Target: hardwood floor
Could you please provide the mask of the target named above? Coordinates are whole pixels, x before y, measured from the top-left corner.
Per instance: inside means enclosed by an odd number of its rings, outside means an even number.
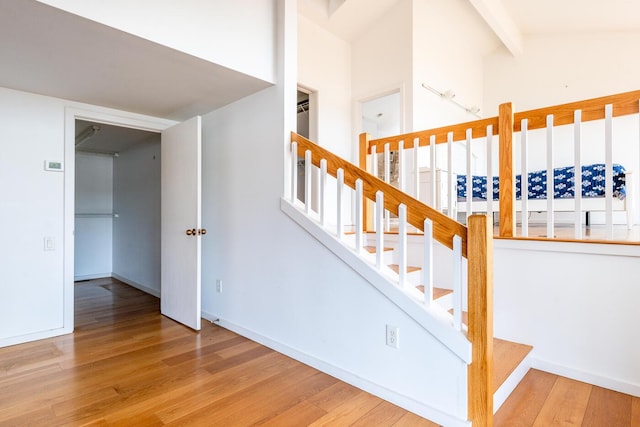
[[[110,278],[76,283],[76,332],[71,335],[0,349],[0,426],[59,426],[63,425],[110,426],[210,425],[229,426],[265,425],[274,426],[338,425],[376,426],[437,426],[432,423],[389,403],[220,327],[204,321],[202,331],[197,333],[160,315],[159,300]]]
[[[531,369],[520,384],[499,410],[495,418],[495,427],[526,427],[530,426],[543,427],[551,426],[632,427],[640,426],[640,398],[635,397],[537,370]]]
[[[229,426],[265,425],[271,426],[344,425],[363,426],[437,426],[432,423],[389,403],[220,327],[204,321],[202,332],[196,333],[160,315],[158,299],[111,279],[101,279],[76,284],[76,333],[69,335],[0,349],[0,426],[160,426],[164,425]],[[496,415],[496,426],[640,426],[640,399],[532,369]]]

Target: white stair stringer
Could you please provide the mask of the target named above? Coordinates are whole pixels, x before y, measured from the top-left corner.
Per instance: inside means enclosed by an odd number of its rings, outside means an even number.
[[[393,282],[397,274],[384,265],[383,272],[378,271],[370,261],[369,254],[359,254],[322,227],[318,222],[307,216],[305,212],[293,205],[288,200],[281,198],[281,210],[372,285],[399,308],[413,319],[461,360],[467,364],[471,364],[471,344],[465,336],[452,327],[452,316],[439,306],[429,307],[415,299],[419,293],[412,285],[406,292]]]

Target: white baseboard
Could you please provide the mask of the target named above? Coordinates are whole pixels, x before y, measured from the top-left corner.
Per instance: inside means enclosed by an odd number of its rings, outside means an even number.
[[[88,275],[78,276],[74,276],[74,281],[82,281],[89,280],[112,277],[112,273],[108,272],[110,273],[103,273]]]
[[[636,384],[617,379],[606,377],[589,372],[580,370],[537,358],[532,358],[532,367],[540,370],[572,379],[630,395],[640,397],[640,384]]]
[[[73,328],[64,327],[50,330],[12,337],[0,339],[0,348],[29,342],[63,335],[68,334],[73,332]]]
[[[158,298],[160,298],[160,291],[146,286],[132,280],[126,278],[115,273],[111,273],[110,276],[126,284]]]
[[[470,427],[471,423],[466,420],[462,420],[452,415],[436,409],[363,378],[353,373],[326,362],[301,351],[228,321],[221,319],[213,314],[203,311],[202,317],[240,335],[250,339],[298,361],[374,395],[439,424],[454,427]]]

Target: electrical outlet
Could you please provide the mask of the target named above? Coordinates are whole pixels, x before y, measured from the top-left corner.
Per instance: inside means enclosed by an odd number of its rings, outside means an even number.
[[[217,279],[216,282],[216,291],[219,293],[223,292],[222,291],[222,281],[221,279]]]
[[[396,349],[400,348],[399,347],[399,328],[396,326],[390,325],[386,325],[386,345]]]

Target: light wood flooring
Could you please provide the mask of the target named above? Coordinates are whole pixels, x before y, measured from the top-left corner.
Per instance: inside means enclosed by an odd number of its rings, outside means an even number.
[[[204,322],[202,332],[196,333],[160,315],[157,299],[112,279],[100,279],[76,284],[76,333],[69,335],[0,349],[0,426],[50,426],[71,425],[98,426],[159,426],[163,425],[234,426],[262,425],[281,426],[330,425],[341,426],[432,426],[436,425],[398,407],[215,325]],[[496,426],[579,426],[640,426],[640,399],[537,371],[532,370],[496,415]]]

